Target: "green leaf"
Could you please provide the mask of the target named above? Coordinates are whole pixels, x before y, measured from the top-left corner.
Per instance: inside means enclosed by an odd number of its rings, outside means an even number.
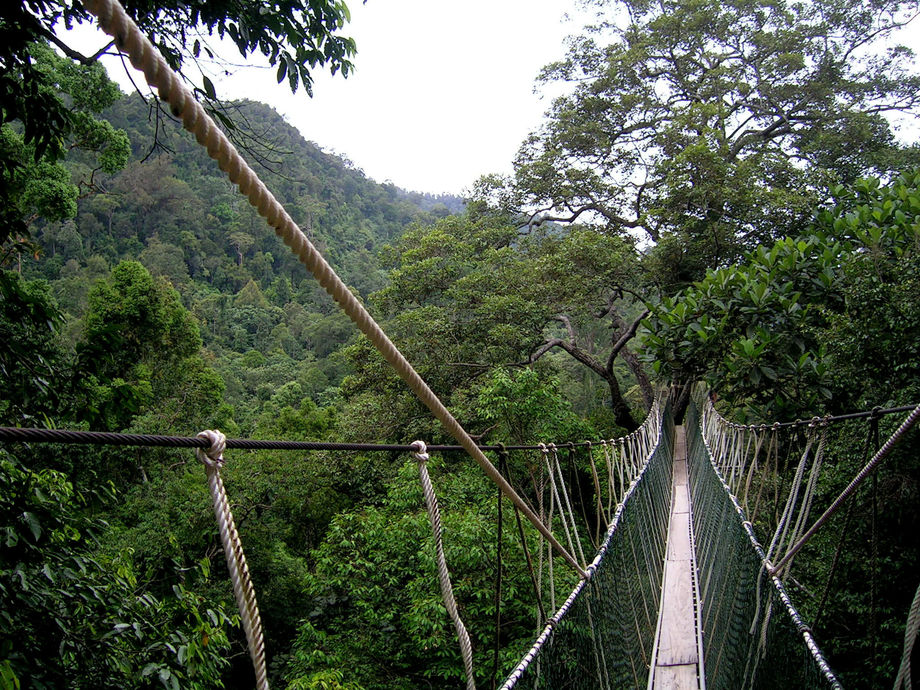
[[[215,100],[217,99],[216,92],[214,86],[212,82],[207,76],[203,76],[202,79],[204,90],[208,98]]]

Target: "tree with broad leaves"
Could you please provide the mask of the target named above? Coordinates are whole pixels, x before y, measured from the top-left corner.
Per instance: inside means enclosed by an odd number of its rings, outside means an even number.
[[[910,71],[912,50],[896,43],[897,31],[918,13],[914,0],[816,0],[801,3],[784,0],[625,0],[617,4],[596,0],[602,21],[585,35],[574,40],[565,59],[545,68],[541,81],[572,84],[572,91],[554,102],[545,124],[522,144],[506,200],[530,213],[530,223],[544,221],[592,223],[606,232],[633,232],[656,244],[655,257],[668,284],[681,284],[701,276],[705,269],[734,262],[753,246],[797,231],[834,184],[849,183],[859,176],[896,170],[917,159],[918,150],[897,144],[886,114],[914,112],[920,101],[920,76]]]

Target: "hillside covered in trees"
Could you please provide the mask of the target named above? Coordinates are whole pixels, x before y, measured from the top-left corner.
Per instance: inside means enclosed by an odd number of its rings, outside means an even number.
[[[920,402],[920,152],[897,139],[885,114],[917,115],[920,84],[907,47],[864,53],[908,20],[907,4],[887,0],[870,12],[859,2],[646,4],[629,0],[627,25],[601,22],[542,76],[569,86],[522,146],[511,177],[483,176],[469,200],[410,192],[369,180],[358,168],[312,145],[267,105],[248,101],[218,105],[198,89],[279,200],[476,440],[510,445],[612,438],[637,428],[658,389],[670,388],[679,408],[694,382],[705,381],[723,413],[736,421],[778,422]],[[445,433],[195,142],[157,103],[119,93],[95,61],[54,52],[40,26],[82,17],[80,7],[64,2],[35,9],[10,4],[0,18],[14,40],[0,49],[13,77],[1,79],[0,425],[182,435],[218,428],[231,437],[374,443],[450,442]],[[190,450],[3,443],[0,454],[0,687],[251,688],[253,679],[201,467]],[[233,451],[223,470],[259,599],[274,687],[338,689],[463,687],[463,670],[436,583],[432,541],[413,459],[398,453]],[[858,495],[839,541],[826,537],[800,556],[790,586],[848,688],[889,686],[898,664],[920,556],[920,468],[915,430],[880,471],[871,495]],[[443,510],[447,555],[482,686],[492,685],[514,666],[548,613],[539,607],[565,598],[575,577],[557,558],[555,583],[530,577],[530,555],[543,546],[534,530],[520,529],[479,469],[460,455],[442,454],[430,462]],[[322,63],[346,70],[353,47],[337,33],[345,23],[340,3],[312,2],[302,8],[309,26],[281,27],[267,4],[251,2],[205,14],[196,3],[156,11],[137,2],[132,9],[149,32],[184,24],[225,29],[245,55],[263,41],[295,90]],[[827,503],[858,468],[862,429],[840,439],[815,486],[815,506]],[[573,456],[567,471],[577,509],[593,525],[596,504],[590,466]],[[516,451],[503,471],[533,504],[540,502],[537,458]],[[171,64],[188,69],[198,50],[160,34]],[[778,469],[763,512],[776,512],[793,467]],[[285,31],[330,42],[327,54],[302,53]]]

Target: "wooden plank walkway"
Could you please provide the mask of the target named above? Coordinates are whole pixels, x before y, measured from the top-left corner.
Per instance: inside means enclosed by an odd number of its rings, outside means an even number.
[[[694,578],[695,562],[692,547],[692,527],[687,468],[686,440],[683,427],[677,427],[675,438],[670,521],[657,634],[649,682],[649,690],[701,690],[700,676],[701,672],[699,636],[696,619]]]

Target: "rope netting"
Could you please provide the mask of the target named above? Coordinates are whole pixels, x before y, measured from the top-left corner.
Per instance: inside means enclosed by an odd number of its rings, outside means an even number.
[[[706,688],[733,690],[748,688],[840,688],[813,636],[792,604],[780,579],[768,573],[766,556],[739,502],[718,466],[719,462],[703,433],[706,419],[696,403],[691,403],[687,416],[688,467],[690,482],[700,599],[698,616],[703,632]],[[721,458],[723,468],[730,459]]]
[[[657,403],[642,427],[627,437],[603,444],[605,465],[597,473],[598,485],[605,483],[620,499],[614,511],[605,518],[609,526],[597,553],[586,569],[589,577],[580,580],[563,604],[549,620],[533,646],[506,681],[503,688],[607,688],[642,687],[647,683],[661,592],[662,563],[666,541],[671,474],[671,458],[674,429],[669,407]],[[617,491],[625,479],[628,485],[622,494]]]

